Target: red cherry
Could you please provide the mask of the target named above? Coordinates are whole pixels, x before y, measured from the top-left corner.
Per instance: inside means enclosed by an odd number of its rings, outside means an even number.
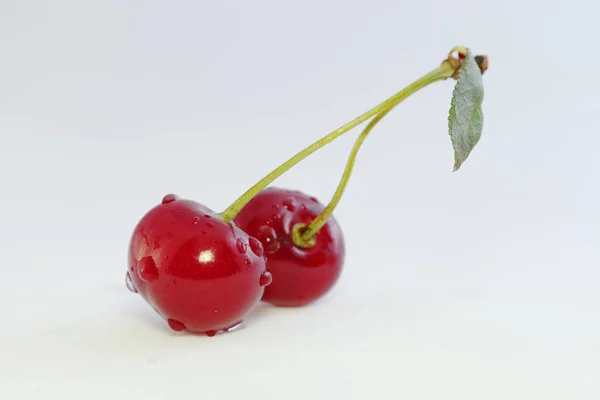
[[[126,282],[129,289],[140,294],[167,322],[174,331],[187,331],[193,333],[203,333],[211,336],[220,331],[225,331],[240,324],[249,311],[259,302],[265,287],[270,281],[270,273],[266,271],[262,248],[258,249],[252,243],[256,240],[234,225],[223,221],[211,210],[196,202],[179,198],[173,195],[166,195],[161,204],[149,211],[138,223],[131,238],[129,248],[129,270],[126,276]]]
[[[251,236],[256,238],[262,243],[267,259],[267,269],[272,273],[272,283],[265,288],[263,300],[279,306],[304,306],[324,296],[334,285],[340,276],[345,254],[345,247],[342,232],[334,218],[330,217],[327,223],[316,235],[316,244],[306,249],[295,244],[292,238],[292,228],[298,223],[308,224],[324,210],[324,206],[315,199],[297,191],[293,191],[276,188],[267,188],[252,199],[238,214],[234,220],[237,225]],[[249,246],[253,246],[252,237]]]

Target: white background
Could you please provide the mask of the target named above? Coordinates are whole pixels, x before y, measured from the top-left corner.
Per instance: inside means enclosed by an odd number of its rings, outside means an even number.
[[[54,1],[0,0],[0,398],[7,399],[382,399],[600,399],[600,162],[598,4],[592,1],[346,1]],[[247,320],[244,330],[211,338],[173,334],[151,308],[124,287],[128,238],[138,219],[170,191],[220,211],[257,180],[294,153],[374,105],[439,64],[454,45],[465,45],[490,57],[490,70],[485,74],[484,129],[482,139],[460,171],[452,173],[453,154],[446,126],[453,82],[440,82],[411,97],[376,128],[361,150],[350,185],[336,213],[347,240],[347,262],[340,282],[326,298],[304,309],[277,309],[261,305]],[[337,183],[358,128],[308,159],[277,181],[275,185],[302,190],[327,202]]]

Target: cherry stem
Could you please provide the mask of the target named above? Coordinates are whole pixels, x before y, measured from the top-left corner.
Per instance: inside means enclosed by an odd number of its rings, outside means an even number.
[[[396,104],[384,110],[375,116],[361,133],[355,142],[353,146],[340,182],[331,200],[324,210],[308,225],[299,230],[294,231],[293,239],[294,243],[302,247],[311,247],[315,242],[314,237],[319,230],[325,225],[340,201],[342,196],[349,181],[358,152],[363,143],[376,124],[388,114],[397,104]]]
[[[381,103],[320,139],[304,149],[286,161],[245,192],[224,211],[219,216],[226,222],[233,220],[243,207],[272,182],[284,173],[317,150],[330,143],[345,133],[376,115],[384,111],[388,111],[417,91],[434,82],[452,77],[457,71],[460,66],[460,62],[449,55],[448,59],[443,62],[440,67],[433,70],[390,97]],[[304,230],[302,230],[302,237],[304,237]],[[340,192],[340,197],[343,190],[342,188]],[[328,214],[324,221],[328,218]],[[348,180],[349,176],[345,179]]]
[[[310,247],[314,241],[314,237],[319,230],[324,226],[338,204],[350,179],[356,158],[359,150],[365,140],[374,127],[391,111],[404,100],[417,91],[437,81],[447,79],[454,73],[455,69],[444,67],[449,64],[444,63],[441,67],[431,72],[409,86],[404,91],[405,95],[376,115],[369,123],[361,133],[355,142],[351,150],[346,166],[339,184],[331,200],[322,213],[318,216],[307,226],[301,230],[297,230],[293,238],[294,243],[302,247]]]

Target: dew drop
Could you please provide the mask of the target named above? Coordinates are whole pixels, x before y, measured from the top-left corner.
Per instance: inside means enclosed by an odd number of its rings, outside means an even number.
[[[141,279],[146,282],[151,282],[157,280],[159,276],[157,267],[155,262],[153,258],[149,256],[146,256],[141,259],[138,264],[138,274]]]
[[[179,332],[185,330],[186,330],[186,326],[181,322],[177,320],[170,318],[168,318],[167,321],[170,328],[174,331]]]
[[[215,225],[211,222],[209,222],[205,225],[209,228],[214,228]]]
[[[274,222],[280,221],[278,220],[280,219],[279,215],[274,215],[272,218]]]
[[[247,266],[251,266],[252,264],[252,260],[250,258],[246,258],[245,261],[245,265]]]
[[[138,292],[134,285],[130,275],[128,271],[126,274],[126,277],[125,282],[128,290],[133,293],[138,293]]]
[[[203,214],[204,218],[209,218],[207,219],[213,218],[208,214],[204,214],[204,216]]]
[[[219,331],[214,330],[211,330],[204,332],[205,335],[209,337],[214,337],[217,333]]]
[[[238,250],[241,254],[245,254],[247,250],[247,244],[240,238],[238,238],[236,242],[236,246]]]
[[[234,332],[238,330],[243,329],[243,321],[239,321],[231,326],[224,329],[222,330],[225,332]]]
[[[315,203],[318,203],[318,201],[316,197],[310,197],[310,200]]]
[[[263,246],[264,251],[268,254],[273,253],[279,248],[279,244],[277,238],[276,231],[272,227],[268,226],[262,226],[259,230],[258,234],[256,235],[258,239],[264,247]]]
[[[272,208],[274,211],[278,211],[279,209],[279,205],[275,204],[272,206]]]
[[[192,223],[192,224],[196,225],[199,224],[200,220],[201,220],[200,217],[197,216],[193,218]]]
[[[179,199],[179,196],[178,196],[174,194],[168,194],[162,198],[162,204],[168,204],[173,202]]]
[[[305,211],[307,208],[305,204],[301,204],[300,206],[300,210]]]
[[[272,274],[268,271],[266,271],[260,274],[259,282],[260,286],[268,286],[272,281]]]
[[[207,235],[208,232],[206,230],[202,230],[202,235]]]
[[[249,244],[252,251],[255,255],[259,257],[263,256],[264,252],[264,248],[259,240],[253,237],[249,237]]]
[[[296,209],[296,207],[291,199],[288,199],[283,202],[284,207],[288,210],[292,212],[294,212]]]

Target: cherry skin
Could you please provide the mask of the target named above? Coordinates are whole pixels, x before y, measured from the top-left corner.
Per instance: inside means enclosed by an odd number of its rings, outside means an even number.
[[[146,213],[138,223],[130,239],[126,280],[129,289],[140,294],[168,323],[172,330],[211,335],[221,331],[226,331],[240,324],[249,311],[259,302],[266,286],[271,282],[271,275],[266,270],[263,249],[257,239],[251,237],[238,227],[221,219],[210,209],[194,201],[181,199],[174,195],[166,195],[161,203]]]
[[[316,244],[308,249],[295,244],[292,238],[292,229],[297,223],[308,224],[326,208],[314,198],[300,192],[271,187],[264,190],[252,199],[239,213],[234,220],[237,225],[250,235],[259,239],[265,250],[267,261],[267,267],[273,278],[272,283],[264,289],[263,300],[278,306],[304,306],[324,296],[335,284],[340,276],[345,255],[345,245],[341,230],[334,218],[330,217],[325,226],[315,235]]]

